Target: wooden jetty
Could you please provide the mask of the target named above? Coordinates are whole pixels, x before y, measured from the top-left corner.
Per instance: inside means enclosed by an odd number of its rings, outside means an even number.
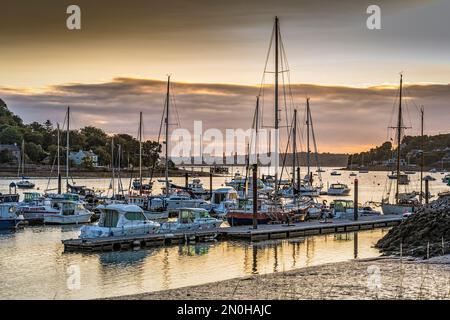
[[[326,234],[351,232],[390,227],[400,224],[403,218],[397,215],[383,215],[379,216],[368,216],[360,217],[357,221],[336,219],[325,222],[315,221],[309,221],[292,224],[275,224],[259,225],[258,229],[254,229],[250,226],[240,226],[210,230],[190,231],[182,233],[167,233],[136,236],[84,239],[72,239],[62,241],[66,252],[78,251],[87,252],[115,251],[158,246],[171,245],[187,243],[211,241],[211,239],[227,240],[231,239],[238,240],[260,241],[267,240],[293,238]]]
[[[152,234],[136,236],[113,237],[105,238],[75,239],[63,240],[62,243],[63,243],[65,252],[80,251],[88,252],[109,251],[113,251],[128,250],[138,248],[143,248],[192,242],[196,242],[209,241],[217,237],[218,233],[216,229],[211,230],[190,231],[182,233],[168,233]]]
[[[276,224],[258,225],[258,229],[253,229],[252,226],[242,226],[226,228],[222,228],[221,233],[221,238],[234,239],[246,239],[252,241],[257,241],[273,239],[279,239],[300,237],[325,234],[350,232],[374,229],[379,228],[391,227],[400,224],[403,218],[397,215],[381,215],[379,216],[367,216],[359,217],[358,221],[350,220],[344,220],[336,219],[325,222],[315,221],[308,221],[299,223],[285,224]]]

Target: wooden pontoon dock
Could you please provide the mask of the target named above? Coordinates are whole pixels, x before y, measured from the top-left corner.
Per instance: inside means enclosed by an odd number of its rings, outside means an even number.
[[[220,240],[241,240],[258,241],[301,237],[337,233],[353,232],[381,228],[391,227],[400,224],[403,218],[397,215],[382,215],[380,216],[366,216],[360,217],[357,221],[336,219],[325,222],[315,221],[309,221],[298,223],[288,224],[275,224],[259,225],[257,229],[253,229],[252,226],[239,226],[200,231],[190,231],[182,233],[160,234],[156,234],[137,236],[86,239],[71,239],[62,241],[66,252],[79,251],[88,252],[115,251],[178,244],[193,242],[202,242],[209,241],[216,238]]]

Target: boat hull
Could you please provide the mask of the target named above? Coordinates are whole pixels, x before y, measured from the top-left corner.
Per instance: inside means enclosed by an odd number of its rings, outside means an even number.
[[[253,224],[253,213],[249,212],[230,212],[226,215],[227,221],[230,225],[230,226],[251,225]],[[271,221],[270,217],[263,213],[258,213],[257,216],[257,223],[260,224],[267,224]]]
[[[0,230],[14,230],[19,222],[17,219],[0,219]]]
[[[47,224],[61,225],[78,224],[90,223],[90,220],[92,215],[91,213],[87,213],[85,214],[68,215],[54,214],[48,214],[44,215],[44,223]]]
[[[386,204],[382,204],[381,206],[383,214],[386,215],[399,215],[403,214],[407,212],[413,212],[414,208],[413,206],[409,205],[402,205]]]

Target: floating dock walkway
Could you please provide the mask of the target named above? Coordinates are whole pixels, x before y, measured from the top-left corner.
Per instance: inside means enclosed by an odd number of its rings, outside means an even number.
[[[67,252],[75,251],[94,252],[127,250],[135,248],[144,248],[158,246],[178,244],[193,242],[206,242],[216,238],[220,240],[239,240],[259,241],[277,239],[295,238],[316,235],[351,232],[390,227],[400,224],[403,218],[397,215],[383,215],[379,216],[367,216],[359,217],[358,221],[350,220],[342,220],[336,219],[325,222],[315,221],[310,221],[292,224],[276,224],[258,225],[258,229],[253,229],[252,226],[239,226],[200,231],[190,231],[182,233],[160,234],[106,238],[80,239],[63,240],[64,250]]]

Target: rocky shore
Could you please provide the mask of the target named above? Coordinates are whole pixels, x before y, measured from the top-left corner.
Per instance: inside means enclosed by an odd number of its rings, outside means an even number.
[[[386,255],[400,255],[427,258],[438,256],[450,253],[450,192],[440,194],[439,198],[428,205],[421,208],[414,214],[406,219],[399,225],[392,228],[383,238],[379,240],[376,246]]]
[[[213,300],[228,299],[234,300],[251,299],[389,299],[450,299],[450,265],[441,262],[450,262],[450,257],[448,256],[434,261],[423,261],[388,258],[382,258],[351,261],[304,268],[286,272],[251,276],[201,285],[163,291],[112,298],[110,299],[153,300],[186,300],[209,299]]]

